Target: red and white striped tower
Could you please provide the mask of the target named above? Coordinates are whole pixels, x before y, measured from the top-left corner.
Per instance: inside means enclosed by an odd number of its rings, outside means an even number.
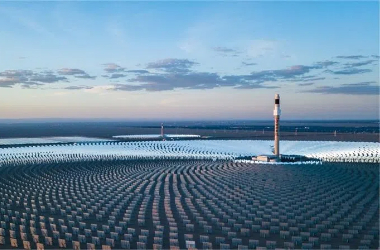
[[[274,115],[275,123],[275,127],[274,131],[275,139],[274,154],[279,158],[280,156],[279,139],[279,135],[280,123],[279,125],[281,112],[280,105],[280,98],[279,94],[276,94],[275,97]]]

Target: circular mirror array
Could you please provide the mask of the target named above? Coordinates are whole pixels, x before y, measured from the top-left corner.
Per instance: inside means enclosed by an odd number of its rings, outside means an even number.
[[[227,249],[321,248],[325,249],[368,248],[379,248],[379,167],[375,164],[353,163],[337,163],[286,165],[251,164],[224,160],[132,160],[102,159],[77,162],[43,162],[31,164],[7,164],[0,168],[0,248],[34,248],[130,249],[166,249],[170,248]]]

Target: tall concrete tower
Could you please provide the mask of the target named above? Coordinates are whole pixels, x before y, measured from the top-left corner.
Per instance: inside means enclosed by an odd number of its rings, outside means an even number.
[[[275,122],[275,126],[274,133],[275,137],[274,154],[278,157],[280,156],[279,139],[279,131],[280,123],[279,125],[281,112],[280,105],[280,98],[279,94],[276,94],[275,97],[274,115]]]
[[[161,137],[165,136],[164,135],[164,126],[162,122],[161,124]]]

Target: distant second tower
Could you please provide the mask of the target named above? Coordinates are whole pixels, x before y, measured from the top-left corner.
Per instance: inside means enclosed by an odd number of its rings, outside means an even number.
[[[164,137],[164,125],[165,124],[161,123],[161,134],[160,132],[161,137]]]

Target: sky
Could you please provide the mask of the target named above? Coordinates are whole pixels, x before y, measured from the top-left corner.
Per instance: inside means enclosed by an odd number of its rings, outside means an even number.
[[[57,118],[98,118],[170,120],[272,119],[275,93],[279,93],[281,97],[282,119],[379,119],[379,2],[324,1],[268,2],[261,1],[251,2],[87,2],[0,2],[0,119]]]

